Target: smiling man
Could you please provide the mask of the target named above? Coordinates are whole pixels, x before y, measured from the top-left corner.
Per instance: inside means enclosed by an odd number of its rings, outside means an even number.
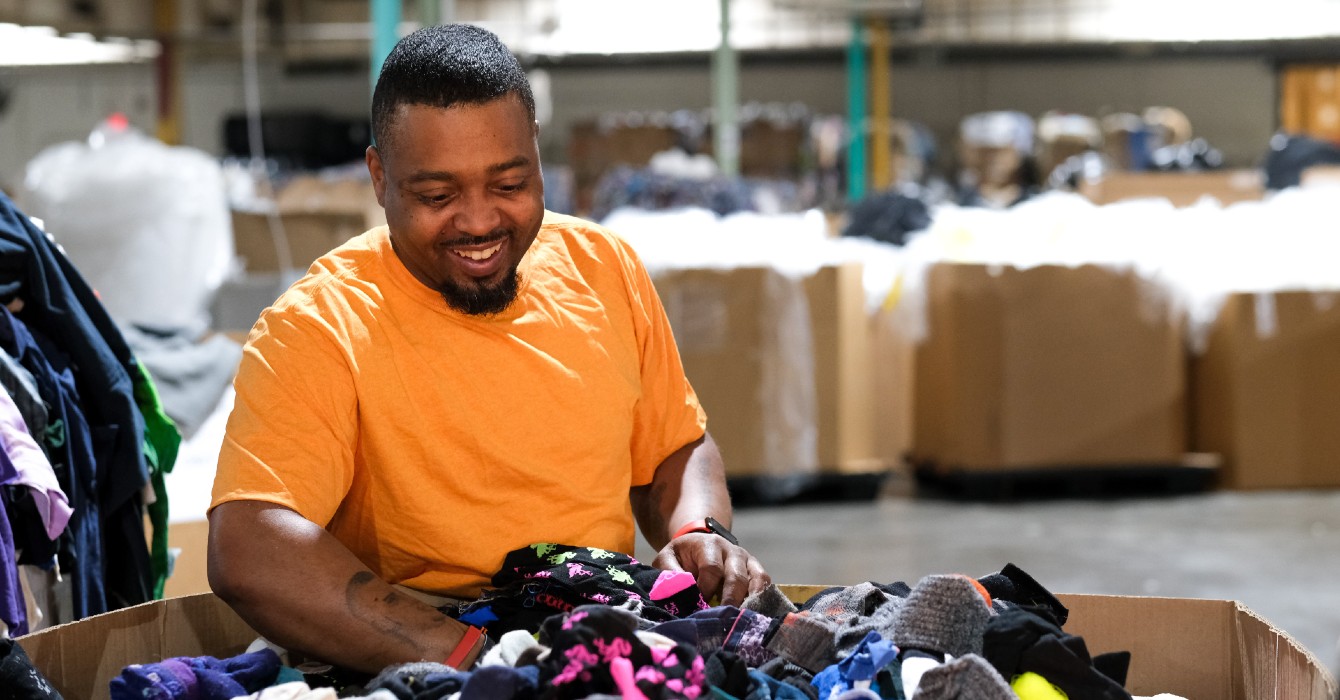
[[[374,672],[394,663],[428,659],[467,668],[482,649],[478,631],[439,612],[437,605],[478,596],[510,551],[544,541],[632,553],[637,526],[659,552],[653,566],[694,572],[703,591],[733,605],[770,583],[762,566],[733,540],[721,459],[683,369],[663,310],[645,269],[622,239],[591,223],[545,212],[533,96],[518,62],[493,34],[466,24],[422,29],[400,41],[383,66],[372,102],[374,139],[365,159],[389,226],[369,231],[323,257],[261,317],[250,336],[236,382],[237,398],[221,451],[210,514],[210,586],[258,631],[280,646],[353,669]]]

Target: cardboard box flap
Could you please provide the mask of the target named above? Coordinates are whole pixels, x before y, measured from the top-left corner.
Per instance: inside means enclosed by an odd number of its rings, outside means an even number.
[[[242,653],[257,636],[228,606],[211,593],[151,602],[53,627],[22,637],[18,641],[38,669],[64,697],[70,700],[107,697],[110,682],[128,665],[151,663],[178,656],[211,656],[225,658]]]
[[[1334,696],[1335,683],[1315,657],[1292,638],[1236,601],[1062,594],[1058,596],[1071,612],[1065,631],[1083,637],[1091,654],[1130,650],[1132,659],[1127,688],[1133,695],[1177,694],[1190,699],[1254,700],[1280,697],[1328,700]]]

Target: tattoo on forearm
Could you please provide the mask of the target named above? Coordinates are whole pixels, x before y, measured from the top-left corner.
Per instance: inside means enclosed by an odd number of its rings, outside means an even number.
[[[346,607],[354,617],[382,633],[418,649],[419,645],[404,629],[398,621],[387,616],[373,606],[379,602],[385,606],[393,608],[401,605],[404,599],[393,590],[383,599],[379,601],[375,590],[372,586],[377,582],[376,576],[370,572],[360,571],[352,575],[346,587]]]

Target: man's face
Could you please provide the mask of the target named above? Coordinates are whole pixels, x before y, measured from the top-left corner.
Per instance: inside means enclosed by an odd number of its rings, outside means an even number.
[[[538,233],[544,214],[543,190],[535,127],[520,101],[510,96],[481,105],[459,105],[444,109],[418,105],[400,106],[383,146],[369,148],[366,157],[379,203],[385,208],[393,248],[403,264],[419,281],[442,294],[449,305],[468,314],[488,314],[503,311],[516,296],[520,261]]]

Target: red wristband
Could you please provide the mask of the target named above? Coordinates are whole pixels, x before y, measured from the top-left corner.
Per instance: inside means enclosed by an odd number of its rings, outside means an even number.
[[[705,519],[698,519],[687,523],[680,528],[673,534],[671,539],[675,539],[687,534],[696,532],[709,533],[713,532],[708,526]]]
[[[464,670],[461,665],[473,650],[483,635],[483,631],[479,627],[469,626],[462,638],[444,662],[445,665],[459,670]]]

